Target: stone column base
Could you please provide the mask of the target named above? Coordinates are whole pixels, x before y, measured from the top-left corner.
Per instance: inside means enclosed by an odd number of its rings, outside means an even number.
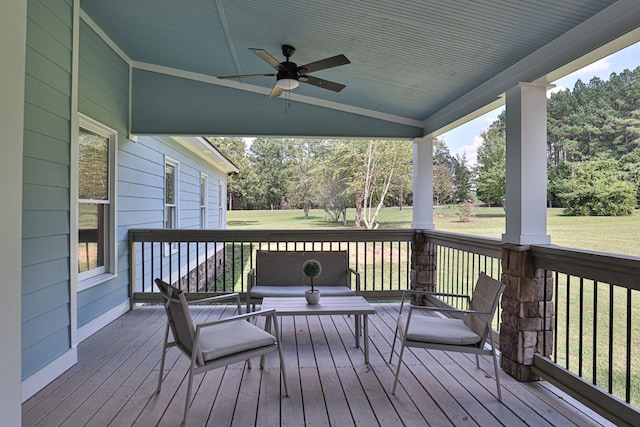
[[[553,343],[553,330],[554,308],[552,299],[553,293],[553,278],[543,270],[535,268],[533,257],[529,254],[529,247],[504,244],[502,251],[503,281],[506,285],[501,302],[502,312],[500,332],[501,368],[519,381],[535,381],[540,379],[530,371],[535,353],[546,355],[551,354]]]
[[[426,237],[422,231],[415,231],[414,238],[412,244],[411,270],[410,275],[411,285],[411,289],[415,290],[433,292],[436,290],[436,261],[437,249],[436,245],[427,242]],[[418,300],[414,300],[413,303],[419,305],[423,305],[422,299]]]

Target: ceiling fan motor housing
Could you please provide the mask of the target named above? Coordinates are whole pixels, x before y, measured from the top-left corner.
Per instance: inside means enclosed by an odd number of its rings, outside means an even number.
[[[300,76],[297,70],[297,64],[289,61],[281,62],[281,66],[277,73],[277,80],[286,79],[291,79],[298,80]]]

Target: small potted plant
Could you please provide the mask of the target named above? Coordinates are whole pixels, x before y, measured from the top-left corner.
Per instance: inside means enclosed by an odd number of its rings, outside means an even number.
[[[311,305],[318,304],[320,299],[320,292],[314,288],[314,284],[313,282],[314,278],[320,275],[322,271],[322,267],[319,261],[314,259],[310,259],[305,261],[302,268],[303,272],[306,276],[310,278],[311,289],[304,292],[307,303]]]

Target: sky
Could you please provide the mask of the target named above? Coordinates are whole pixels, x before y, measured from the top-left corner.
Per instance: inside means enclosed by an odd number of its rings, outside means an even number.
[[[565,89],[572,89],[579,78],[585,83],[597,76],[603,80],[608,80],[611,73],[619,73],[627,69],[634,69],[640,65],[640,42],[632,45],[570,74],[554,82],[556,86],[552,91],[557,91]],[[476,166],[476,153],[482,142],[480,133],[494,121],[505,107],[500,107],[438,137],[446,143],[452,155],[465,153],[469,166]]]

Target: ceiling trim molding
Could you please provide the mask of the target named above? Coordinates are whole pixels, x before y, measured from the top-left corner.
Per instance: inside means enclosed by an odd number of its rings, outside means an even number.
[[[80,12],[80,17],[108,46],[130,66],[131,66],[132,62],[131,58],[102,30],[98,24],[93,21],[85,11],[81,9]]]
[[[224,31],[225,37],[230,53],[238,74],[241,74],[241,69],[239,61],[237,54],[232,38],[231,33],[225,11],[221,0],[215,0],[218,16],[221,22]]]
[[[553,71],[561,69],[567,74],[585,65],[579,58],[598,50],[602,58],[620,48],[616,40],[623,38],[627,44],[633,43],[632,37],[640,38],[640,3],[636,0],[620,0],[510,67],[451,103],[423,120],[425,135],[437,136],[503,104],[504,92],[522,82],[536,81],[545,75],[562,77]],[[566,64],[573,64],[575,69],[568,68]]]
[[[229,80],[219,79],[215,77],[203,74],[191,72],[153,64],[135,61],[132,61],[131,66],[138,69],[201,82],[261,94],[268,97],[271,89]],[[289,99],[293,101],[359,115],[390,122],[414,127],[422,129],[424,125],[422,121],[395,115],[348,105],[289,92]]]

